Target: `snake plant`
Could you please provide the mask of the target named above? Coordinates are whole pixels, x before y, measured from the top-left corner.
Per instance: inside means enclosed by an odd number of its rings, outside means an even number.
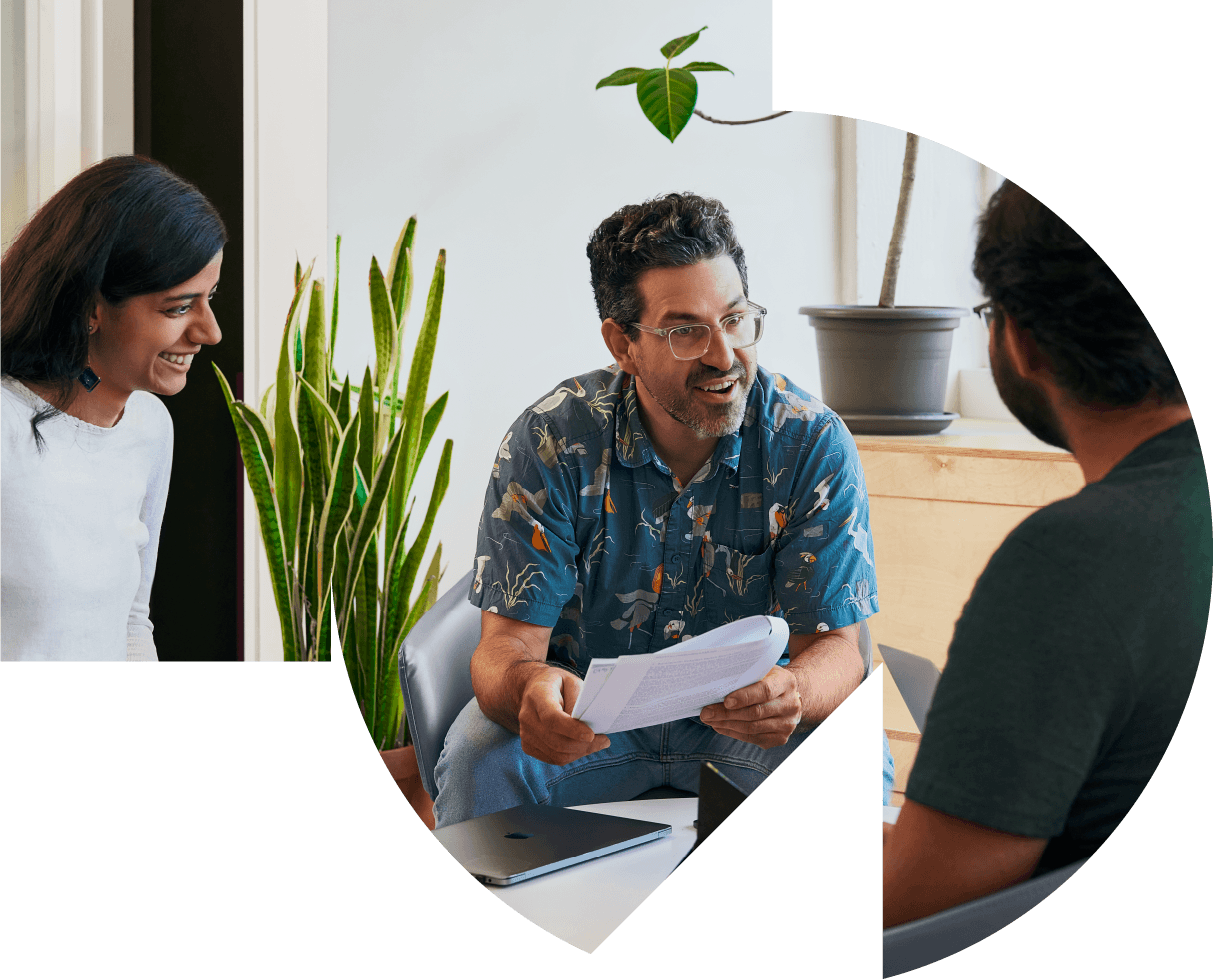
[[[402,344],[412,291],[415,218],[410,218],[399,236],[386,275],[372,257],[368,282],[376,363],[367,367],[360,386],[338,381],[331,362],[337,335],[340,239],[337,244],[331,315],[326,332],[324,283],[296,265],[296,289],[283,332],[275,383],[264,394],[259,410],[234,398],[226,377],[215,367],[236,431],[249,483],[255,498],[287,660],[330,660],[332,610],[351,684],[370,733],[380,750],[403,743],[407,733],[395,656],[404,635],[434,601],[440,576],[441,543],[422,575],[421,568],[436,514],[449,482],[452,441],[445,442],[424,519],[407,545],[413,481],[447,403],[446,392],[426,408],[426,395],[439,324],[445,273],[445,250],[439,252],[403,396],[399,392]]]

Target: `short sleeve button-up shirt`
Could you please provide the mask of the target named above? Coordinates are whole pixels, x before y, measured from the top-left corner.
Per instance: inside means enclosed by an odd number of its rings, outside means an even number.
[[[720,438],[712,457],[684,488],[656,454],[643,427],[632,376],[613,368],[568,379],[525,411],[503,437],[490,479],[479,529],[471,602],[504,616],[553,628],[549,657],[584,672],[591,658],[653,652],[736,619],[757,614],[782,615],[794,634],[833,630],[859,621],[879,611],[865,482],[854,441],[836,414],[785,378],[759,367],[739,432]]]

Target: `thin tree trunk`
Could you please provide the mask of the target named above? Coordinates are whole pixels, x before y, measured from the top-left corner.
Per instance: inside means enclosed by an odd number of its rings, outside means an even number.
[[[891,240],[889,245],[879,301],[880,307],[893,307],[909,208],[916,171],[918,144],[918,135],[907,132],[902,176],[898,203]]]

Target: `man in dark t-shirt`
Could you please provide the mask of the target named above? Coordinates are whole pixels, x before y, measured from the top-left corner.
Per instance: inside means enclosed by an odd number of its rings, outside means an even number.
[[[1088,484],[1079,494],[1040,510],[1012,531],[985,568],[958,622],[896,826],[886,830],[884,858],[884,919],[886,927],[942,910],[1091,855],[1112,832],[1148,783],[1177,726],[1194,679],[1208,619],[1213,553],[1208,485],[1194,424],[1172,366],[1145,317],[1114,274],[1062,220],[1009,181],[996,193],[981,221],[974,271],[991,300],[979,309],[990,328],[990,363],[1004,402],[1035,436],[1073,452]]]

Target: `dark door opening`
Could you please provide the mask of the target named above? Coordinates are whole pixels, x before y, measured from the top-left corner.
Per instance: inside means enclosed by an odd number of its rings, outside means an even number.
[[[213,305],[224,339],[198,357],[182,393],[163,399],[176,427],[173,469],[151,600],[151,615],[160,660],[234,660],[243,658],[241,532],[243,475],[233,428],[211,362],[217,363],[232,384],[237,398],[243,397],[243,7],[241,0],[214,0],[184,4],[134,0],[135,153],[155,159],[198,186],[218,209],[228,230],[220,288]]]

